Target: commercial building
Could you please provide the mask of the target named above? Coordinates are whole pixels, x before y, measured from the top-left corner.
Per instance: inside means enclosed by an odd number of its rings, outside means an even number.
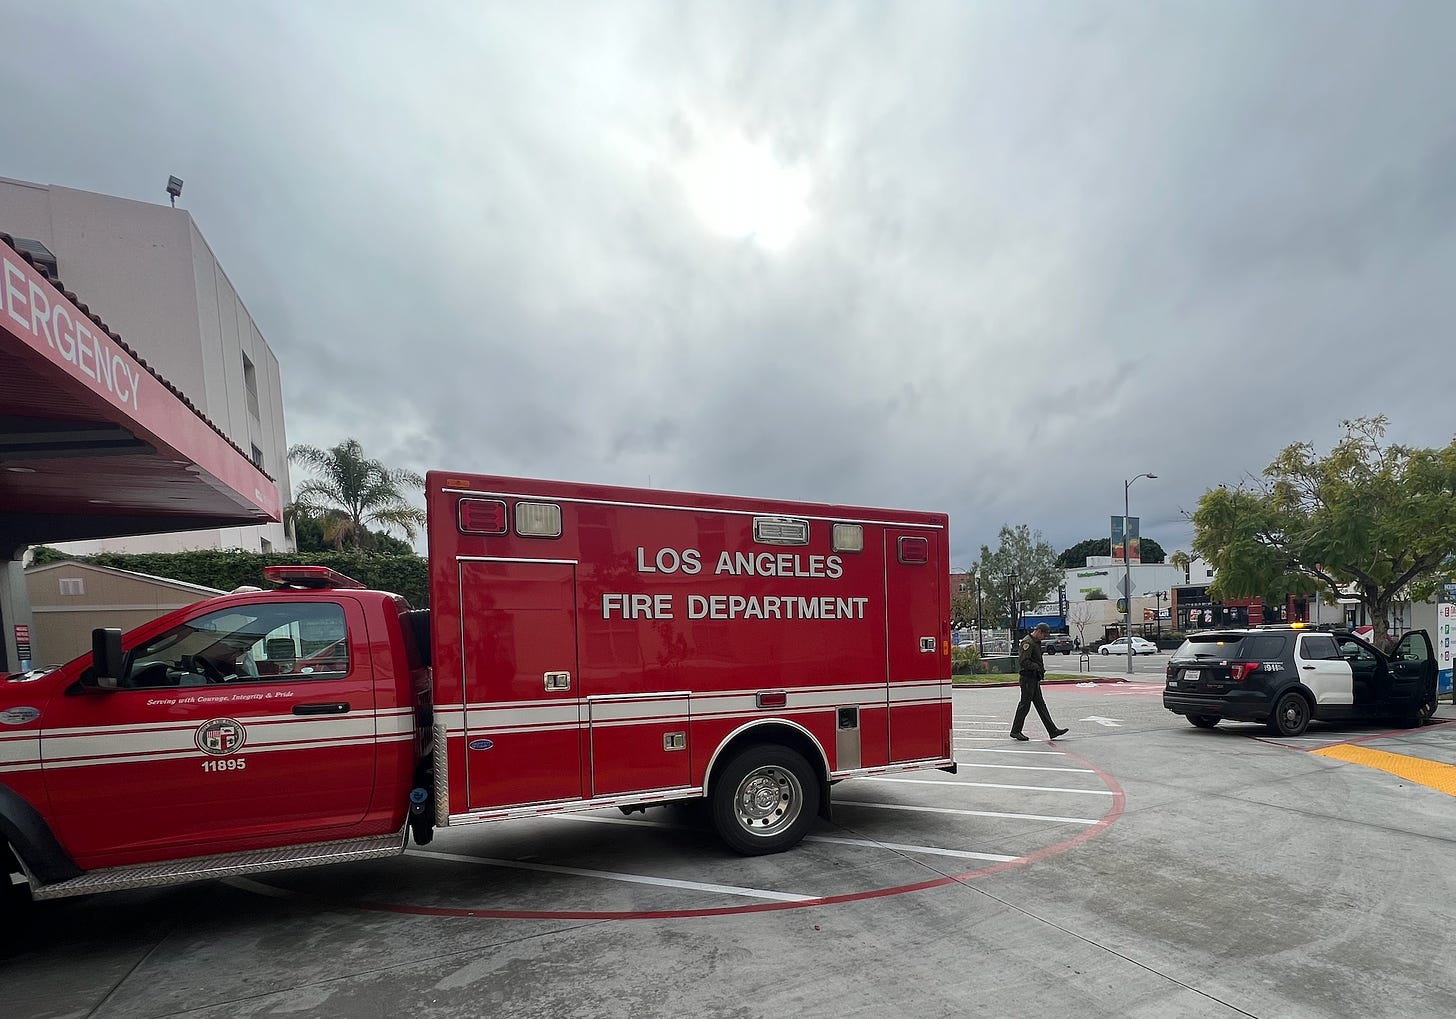
[[[29,254],[32,264],[61,280],[116,332],[144,364],[182,393],[186,402],[274,480],[285,505],[290,497],[281,379],[278,360],[187,210],[67,188],[0,178],[0,231],[13,237],[15,252]],[[282,522],[269,523],[106,538],[64,544],[63,549],[80,554],[100,551],[165,552],[204,548],[240,548],[250,551],[292,550]]]

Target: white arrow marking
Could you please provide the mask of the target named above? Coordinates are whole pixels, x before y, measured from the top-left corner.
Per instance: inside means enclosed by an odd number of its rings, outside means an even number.
[[[1116,719],[1106,718],[1099,716],[1090,716],[1079,721],[1095,722],[1103,726],[1110,727],[1120,727],[1120,720]]]

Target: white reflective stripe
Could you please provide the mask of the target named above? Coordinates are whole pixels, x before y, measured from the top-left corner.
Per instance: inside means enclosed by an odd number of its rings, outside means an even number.
[[[210,718],[232,717],[248,726],[270,723],[308,721],[317,720],[311,716],[299,716],[292,713],[244,716],[240,717],[221,710],[207,717],[188,721],[160,721],[149,723],[132,723],[104,726],[93,726],[43,729],[42,734],[46,739],[75,736],[113,736],[134,733],[154,733],[171,730],[194,730]],[[350,710],[348,717],[384,718],[394,716],[409,716],[413,714],[413,708],[403,707],[378,710],[368,709]],[[221,708],[227,705],[214,705]]]
[[[916,682],[914,683],[891,683],[888,688],[890,701],[894,703],[925,700],[939,702],[950,698],[942,695],[943,685],[938,682]]]
[[[410,713],[391,717],[382,716],[377,719],[377,730],[380,734],[393,733],[413,733],[415,729],[414,718]]]
[[[575,722],[557,725],[479,728],[469,730],[461,729],[448,729],[446,734],[452,737],[458,736],[478,735],[487,733],[491,735],[548,732],[567,730],[577,730],[584,727]]]
[[[40,742],[38,734],[32,734],[24,738],[7,740],[0,743],[0,764],[5,764],[38,761],[40,756]]]
[[[664,716],[630,719],[606,722],[593,722],[591,728],[596,729],[650,725],[685,725],[690,723],[692,719],[687,715],[681,716]]]
[[[201,723],[196,723],[185,730],[173,729],[150,733],[102,734],[82,736],[51,736],[48,732],[43,739],[43,757],[48,761],[195,750],[195,732]],[[264,745],[330,738],[373,737],[376,721],[372,717],[329,716],[288,716],[275,716],[284,720],[260,724],[239,720],[245,731],[247,749]]]
[[[81,767],[97,767],[128,763],[151,763],[175,760],[188,760],[201,761],[213,758],[194,748],[190,751],[180,751],[145,755],[96,757],[44,763],[45,770]],[[259,754],[348,746],[371,745],[377,741],[372,737],[362,738],[336,739],[259,746],[247,745],[234,754],[224,755],[231,757],[247,757]]]
[[[472,729],[517,725],[575,723],[580,720],[577,702],[563,703],[558,702],[548,705],[507,708],[484,709],[473,706],[467,708],[465,714],[465,725]]]
[[[589,718],[593,724],[614,720],[650,720],[661,717],[680,717],[688,715],[689,701],[687,697],[675,696],[659,700],[599,701],[588,700]]]
[[[168,752],[197,751],[194,740],[197,723],[184,730],[175,729],[158,732],[138,732],[123,734],[100,734],[80,736],[53,736],[47,732],[43,739],[43,757],[48,762],[72,759]]]

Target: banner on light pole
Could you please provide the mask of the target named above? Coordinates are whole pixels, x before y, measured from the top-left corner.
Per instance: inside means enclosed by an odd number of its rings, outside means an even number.
[[[1127,544],[1127,561],[1131,563],[1140,563],[1140,529],[1139,518],[1134,516],[1125,518],[1120,515],[1113,515],[1111,519],[1111,555],[1114,562],[1123,562],[1123,547],[1125,537]]]

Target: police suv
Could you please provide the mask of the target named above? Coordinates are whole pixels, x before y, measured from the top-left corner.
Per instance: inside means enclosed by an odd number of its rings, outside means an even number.
[[[1316,627],[1297,623],[1246,629],[1216,630],[1191,634],[1173,655],[1167,667],[1163,706],[1201,728],[1212,728],[1222,720],[1266,723],[1277,736],[1301,736],[1311,720],[1346,721],[1389,719],[1412,728],[1424,723],[1436,709],[1436,663],[1429,635],[1423,630],[1408,631],[1388,655],[1344,629]]]

